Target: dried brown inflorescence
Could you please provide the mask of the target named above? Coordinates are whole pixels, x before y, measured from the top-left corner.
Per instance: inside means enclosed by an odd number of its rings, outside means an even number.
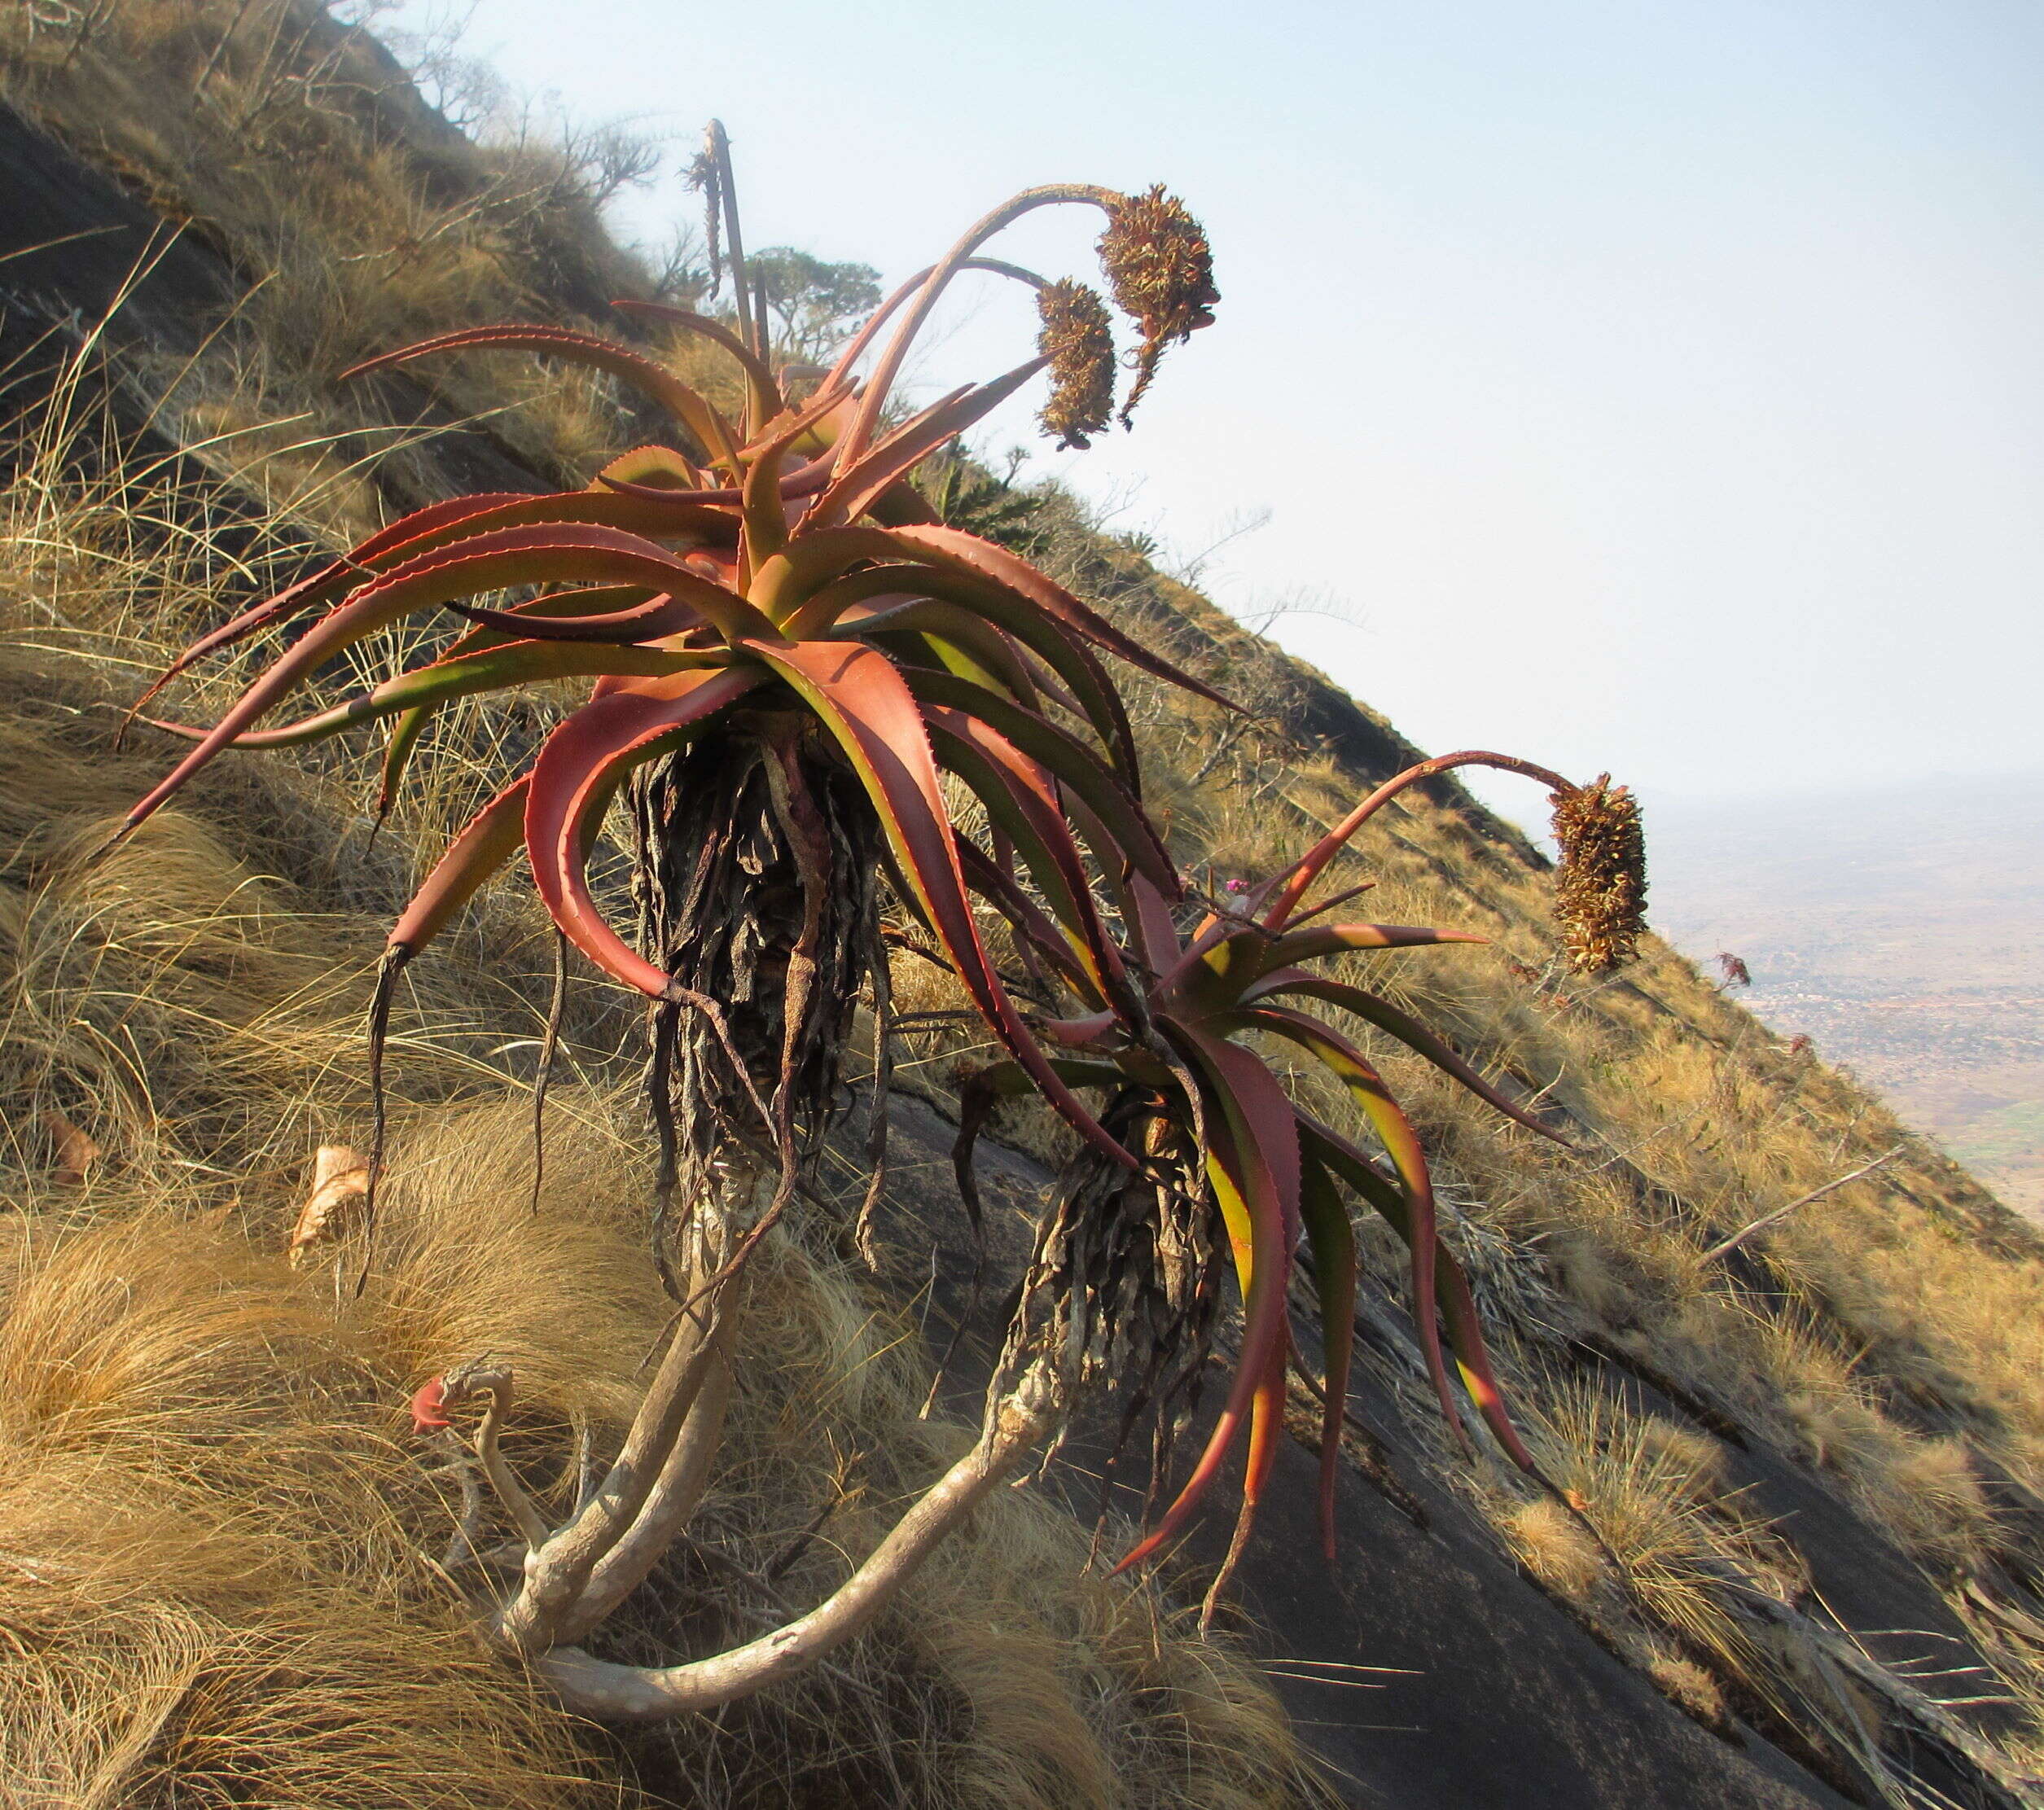
[[[1106,429],[1113,414],[1115,353],[1108,309],[1098,292],[1087,285],[1068,278],[1046,285],[1037,295],[1041,325],[1037,344],[1039,352],[1050,358],[1052,390],[1037,419],[1046,434],[1055,437],[1060,447],[1086,449],[1093,436]]]
[[[1164,348],[1213,322],[1213,306],[1220,298],[1213,282],[1211,249],[1204,231],[1180,200],[1158,185],[1139,196],[1125,197],[1109,208],[1110,221],[1097,247],[1117,304],[1136,322],[1143,338],[1133,358],[1136,379],[1120,412],[1124,426],[1151,381]]]
[[[1644,925],[1643,910],[1647,884],[1644,845],[1638,803],[1625,786],[1613,787],[1607,773],[1588,785],[1552,794],[1553,830],[1562,855],[1557,879],[1555,910],[1572,966],[1580,974],[1603,973],[1633,960]]]

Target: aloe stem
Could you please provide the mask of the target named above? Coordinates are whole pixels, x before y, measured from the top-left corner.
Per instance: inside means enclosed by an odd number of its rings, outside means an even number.
[[[1097,185],[1053,184],[1024,190],[976,221],[935,266],[920,287],[914,305],[890,340],[866,389],[859,411],[841,446],[838,469],[845,470],[866,448],[888,395],[897,377],[909,347],[951,278],[969,263],[979,246],[1024,215],[1042,206],[1086,203],[1107,211],[1122,198],[1117,191]]]
[[[908,1510],[871,1554],[832,1595],[809,1612],[748,1644],[695,1662],[662,1668],[639,1667],[599,1660],[576,1646],[558,1648],[533,1660],[533,1668],[572,1711],[608,1722],[657,1721],[711,1708],[755,1692],[800,1670],[859,1632],[880,1612],[953,1529],[1049,1432],[1058,1418],[1049,1385],[1026,1383],[996,1411],[980,1441]]]

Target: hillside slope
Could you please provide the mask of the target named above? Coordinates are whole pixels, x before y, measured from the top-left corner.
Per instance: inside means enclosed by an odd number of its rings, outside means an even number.
[[[0,531],[7,830],[7,1408],[20,1453],[0,1515],[10,1622],[38,1632],[0,1666],[0,1714],[46,1764],[40,1789],[140,1803],[596,1802],[1281,1803],[1314,1795],[1423,1807],[2033,1803],[2044,1694],[2044,1267],[2030,1229],[1849,1080],[1783,1042],[1662,947],[1602,985],[1563,972],[1538,853],[1450,782],[1384,814],[1347,866],[1378,886],[1375,916],[1479,930],[1493,945],[1399,971],[1393,986],[1571,1138],[1558,1149],[1483,1115],[1419,1065],[1383,1052],[1441,1166],[1452,1226],[1556,1499],[1446,1437],[1423,1391],[1397,1263],[1374,1234],[1343,1498],[1344,1568],[1331,1589],[1307,1531],[1302,1448],[1244,1574],[1241,1625],[1212,1643],[1187,1627],[1223,1510],[1163,1588],[1125,1589],[1085,1572],[1087,1443],[1060,1474],[1079,1519],[1019,1493],[837,1672],[652,1748],[594,1741],[513,1677],[467,1657],[419,1566],[445,1505],[393,1435],[411,1383],[485,1343],[540,1379],[535,1450],[573,1418],[613,1426],[651,1314],[629,1235],[646,1160],[629,1102],[629,1013],[588,988],[568,1028],[581,1082],[550,1110],[558,1201],[537,1229],[516,1216],[546,942],[514,896],[493,897],[420,997],[397,1066],[410,1192],[371,1292],[344,1309],[276,1256],[317,1143],[362,1140],[366,1111],[356,1026],[381,924],[489,739],[526,730],[476,712],[442,746],[450,778],[371,850],[346,760],[273,759],[236,766],[111,874],[77,860],[164,752],[111,753],[111,710],[177,641],[388,512],[478,484],[537,489],[572,478],[631,423],[606,393],[499,364],[344,396],[327,379],[350,355],[489,317],[591,320],[606,289],[638,281],[576,185],[451,135],[371,42],[297,7],[233,40],[234,7],[130,7],[67,30],[24,11],[7,24],[0,335],[19,418]],[[760,1455],[718,1499],[722,1560],[761,1565],[826,1501],[834,1453],[879,1505],[957,1436],[912,1414],[945,1315],[920,1307],[935,1242],[940,1309],[964,1262],[937,1153],[964,1044],[928,1033],[906,1043],[890,1264],[878,1282],[798,1238],[775,1256],[778,1310],[747,1394]],[[1181,863],[1233,878],[1268,872],[1413,752],[1390,726],[1092,527],[1071,497],[1025,497],[1039,558],[1132,629],[1252,707],[1245,731],[1133,682],[1136,730]],[[668,1651],[705,1642],[748,1609],[713,1550],[682,1562],[632,1634]],[[1048,1185],[1059,1134],[1024,1114],[986,1162],[1011,1236]],[[1725,1257],[1726,1234],[1900,1145],[1884,1167]],[[64,1179],[64,1124],[103,1148],[84,1182]],[[787,1580],[812,1590],[839,1561],[826,1542]],[[112,1662],[147,1688],[94,1689]]]

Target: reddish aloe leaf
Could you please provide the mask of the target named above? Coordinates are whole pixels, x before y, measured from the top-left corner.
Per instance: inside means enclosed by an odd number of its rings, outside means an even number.
[[[634,607],[662,594],[642,585],[607,585],[552,592],[496,613],[507,619],[502,627],[480,625],[469,629],[447,645],[440,655],[441,659],[457,657],[522,638],[538,638],[525,626],[530,618],[546,623],[568,618],[586,619]]]
[[[802,531],[783,549],[759,564],[752,574],[748,594],[755,605],[783,628],[792,640],[805,641],[816,638],[830,624],[804,607],[827,585],[864,561],[897,561],[902,555],[889,531],[862,526],[819,528],[805,521]]]
[[[523,817],[530,780],[529,773],[518,778],[480,809],[458,834],[415,893],[389,934],[388,948],[406,959],[416,954],[515,852],[522,838]]]
[[[827,392],[784,417],[747,453],[748,464],[742,485],[741,507],[744,567],[749,572],[782,550],[788,540],[788,521],[781,465],[791,445],[835,406],[840,397]]]
[[[1344,1203],[1330,1172],[1310,1144],[1302,1138],[1301,1212],[1310,1255],[1321,1322],[1325,1387],[1320,1454],[1320,1517],[1325,1557],[1331,1566],[1336,1562],[1335,1508],[1349,1382],[1353,1359],[1354,1313],[1358,1282],[1357,1244]]]
[[[600,470],[594,487],[652,502],[673,497],[702,508],[728,509],[743,503],[743,492],[742,485],[682,487],[660,482],[660,467],[652,466],[651,476],[638,474],[625,462],[634,455],[625,455]],[[827,453],[809,460],[782,476],[779,480],[780,496],[786,503],[817,495],[829,482],[833,457]],[[643,455],[665,449],[649,448],[638,449]]]
[[[916,524],[890,530],[897,541],[1005,585],[1046,613],[1139,669],[1239,714],[1239,707],[1202,681],[1150,652],[1070,593],[1007,549],[958,529],[933,524]]]
[[[606,371],[640,388],[692,432],[708,450],[735,471],[738,467],[736,436],[728,421],[704,397],[658,365],[611,342],[559,328],[508,325],[463,330],[440,335],[361,362],[339,374],[339,381],[389,368],[434,353],[463,349],[513,349],[534,352]]]
[[[148,817],[218,752],[278,704],[326,660],[403,616],[480,591],[517,584],[559,581],[588,576],[660,582],[686,570],[651,543],[611,528],[550,525],[497,530],[408,560],[354,594],[292,645],[243,695],[191,753],[128,814],[129,830]],[[751,614],[749,606],[739,604],[731,617],[735,625]]]
[[[1327,977],[1287,968],[1265,976],[1244,996],[1247,1003],[1283,996],[1316,998],[1354,1013],[1389,1032],[1502,1113],[1525,1127],[1568,1148],[1568,1141],[1494,1088],[1473,1067],[1419,1022],[1378,996]]]
[[[768,366],[750,347],[718,322],[691,311],[659,303],[620,298],[611,302],[613,308],[628,315],[660,321],[684,329],[717,345],[738,361],[747,375],[751,432],[758,434],[784,407],[779,387]]]
[[[1112,837],[1111,849],[1156,883],[1173,884],[1176,871],[1147,814],[1092,750],[1046,719],[950,673],[919,669],[907,675],[907,682],[918,698],[931,704],[949,705],[985,721],[1071,789],[1104,824]],[[1104,866],[1110,851],[1100,850]]]
[[[969,570],[923,563],[916,568],[914,582],[903,581],[900,588],[911,596],[927,597],[960,607],[1011,637],[1037,656],[1070,689],[1079,711],[1111,753],[1121,777],[1133,796],[1140,796],[1138,765],[1133,735],[1120,695],[1086,641],[1055,617],[1020,597],[1011,589]],[[866,574],[841,582],[856,585]],[[878,629],[871,623],[858,632]]]
[[[617,691],[592,701],[554,729],[535,764],[524,820],[537,889],[559,928],[600,967],[628,985],[656,998],[662,996],[669,977],[625,943],[603,919],[589,890],[586,870],[590,844],[610,797],[629,769],[679,743],[765,677],[755,668],[684,675],[643,691]]]
[[[872,798],[898,865],[974,1003],[1009,1052],[1036,1077],[1048,1101],[1087,1141],[1124,1168],[1135,1168],[1135,1160],[1101,1128],[1051,1068],[998,980],[971,909],[938,774],[919,705],[893,664],[874,649],[833,642],[780,644],[748,642],[745,650],[779,673],[806,699],[839,741]]]
[[[663,444],[648,443],[615,456],[599,468],[590,490],[612,485],[631,492],[653,491],[664,496],[686,493],[696,503],[706,501],[704,475],[683,454]],[[734,489],[721,493],[723,501],[736,501],[738,493]]]
[[[1480,944],[1488,940],[1471,934],[1422,927],[1356,923],[1317,926],[1285,933],[1261,943],[1265,952],[1261,965],[1264,972],[1313,958],[1349,950],[1401,949],[1453,943]]]
[[[618,647],[665,639],[685,633],[708,620],[692,591],[686,595],[673,590],[647,594],[643,601],[612,611],[570,614],[538,611],[528,607],[514,611],[458,603],[451,606],[467,620],[506,636],[520,635],[559,642],[604,643]],[[705,580],[695,581],[705,590],[717,593],[720,605],[735,596]]]
[[[401,713],[393,724],[382,765],[374,818],[379,825],[388,817],[406,766],[441,706],[415,707]],[[555,593],[513,608],[507,614],[522,619],[525,613],[540,608],[550,616],[590,615],[644,601],[649,594],[643,587],[611,586]],[[441,654],[443,661],[505,645],[515,638],[510,631],[478,626],[458,637]]]
[[[1436,1282],[1437,1216],[1430,1174],[1418,1137],[1377,1071],[1356,1048],[1319,1022],[1290,1009],[1264,1005],[1244,1015],[1257,1027],[1287,1038],[1312,1054],[1340,1080],[1367,1118],[1398,1173],[1406,1190],[1410,1221],[1411,1285],[1415,1323],[1428,1368],[1445,1415],[1459,1437],[1463,1431],[1450,1388],[1433,1304]]]
[[[1282,1427],[1282,1369],[1276,1399],[1272,1391],[1273,1354],[1281,1361],[1286,1348],[1285,1293],[1298,1215],[1299,1151],[1292,1107],[1270,1070],[1251,1053],[1182,1024],[1167,1030],[1204,1090],[1209,1180],[1229,1229],[1244,1299],[1242,1346],[1230,1391],[1205,1448],[1182,1489],[1153,1531],[1119,1563],[1117,1571],[1140,1562],[1178,1536],[1208,1490],[1245,1425],[1253,1420],[1252,1459],[1244,1487],[1244,1509],[1251,1511],[1274,1457]]]
[[[1169,905],[1177,891],[1164,892],[1139,875],[1132,875],[1122,889],[1123,918],[1142,961],[1154,972],[1167,969],[1178,957],[1181,941]]]
[[[1047,365],[1048,359],[1038,357],[998,379],[965,392],[954,392],[897,428],[840,473],[817,501],[813,517],[819,525],[837,525],[856,521],[920,462],[985,416]]]
[[[178,655],[129,708],[130,719],[170,682],[200,659],[267,627],[330,604],[361,579],[364,566],[410,537],[522,499],[522,493],[489,493],[452,499],[412,512],[358,545],[349,556],[335,560],[200,638]]]
[[[1441,1295],[1443,1310],[1465,1387],[1482,1416],[1513,1462],[1530,1475],[1541,1476],[1539,1468],[1511,1421],[1506,1400],[1482,1334],[1477,1310],[1461,1268],[1445,1250],[1441,1253]]]
[[[1033,677],[1011,643],[985,623],[954,606],[918,599],[903,599],[869,616],[853,611],[840,618],[840,633],[828,638],[861,638],[909,651],[916,664],[939,668],[1034,710],[1042,704]]]
[[[353,725],[416,708],[430,709],[465,696],[525,683],[601,674],[652,677],[723,663],[722,653],[674,653],[640,647],[586,645],[575,642],[526,641],[511,642],[483,652],[437,661],[411,671],[295,724],[241,734],[230,745],[239,748],[270,748],[315,743]],[[191,739],[204,740],[212,731],[145,718],[152,725]]]
[[[382,572],[407,559],[469,537],[502,529],[555,524],[614,529],[652,538],[729,542],[735,527],[728,512],[702,506],[693,497],[664,492],[642,497],[595,490],[577,490],[492,500],[486,509],[468,511],[426,526],[400,539],[388,539],[404,522],[376,538],[382,545],[366,543],[350,556],[357,565]]]
[[[1096,993],[1097,980],[1074,956],[1070,943],[1056,924],[1029,899],[1012,876],[967,839],[958,838],[957,846],[963,873],[971,889],[989,903],[1022,940],[1021,945],[1055,970],[1060,980],[1082,999],[1094,1004],[1104,997]],[[898,896],[914,901],[904,882]]]
[[[1126,989],[1126,978],[1119,952],[1099,914],[1086,873],[1052,787],[1042,771],[995,731],[967,713],[936,705],[923,712],[941,760],[972,787],[1021,855],[1096,986]]]
[[[1480,1321],[1465,1279],[1452,1253],[1437,1239],[1437,1300],[1447,1322],[1450,1342],[1472,1399],[1515,1462],[1536,1476],[1539,1472],[1511,1421],[1506,1401],[1483,1338]],[[1410,1245],[1410,1219],[1406,1199],[1361,1150],[1309,1115],[1301,1115],[1301,1146],[1373,1207]]]

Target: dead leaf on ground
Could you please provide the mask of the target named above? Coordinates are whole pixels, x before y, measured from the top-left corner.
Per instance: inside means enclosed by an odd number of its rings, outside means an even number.
[[[309,1260],[317,1247],[346,1235],[357,1205],[367,1193],[368,1172],[365,1159],[349,1146],[321,1146],[316,1153],[312,1188],[300,1212],[288,1243],[288,1256],[294,1268]]]

